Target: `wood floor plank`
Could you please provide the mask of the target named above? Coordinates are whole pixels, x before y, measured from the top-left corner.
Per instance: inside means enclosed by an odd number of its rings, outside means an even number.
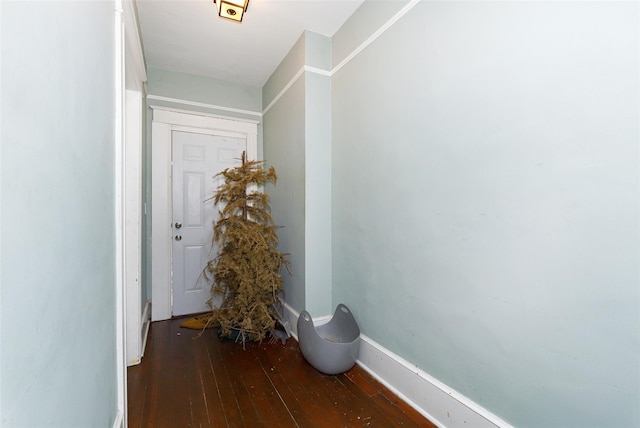
[[[262,363],[280,394],[286,403],[297,424],[302,427],[341,426],[342,419],[334,411],[327,411],[327,406],[322,395],[318,392],[308,388],[308,380],[309,369],[301,358],[297,344],[294,340],[290,339],[280,351],[264,353]]]
[[[321,426],[359,426],[368,403],[365,395],[361,392],[354,394],[341,384],[339,376],[330,376],[319,373],[304,360],[295,341],[291,359],[296,362],[297,373],[293,372],[294,378],[288,383],[299,384],[299,393],[304,399],[305,405],[312,402],[313,406],[306,411],[317,416]],[[292,371],[289,363],[287,372]]]
[[[373,396],[379,393],[381,384],[378,382],[369,374],[363,369],[356,365],[353,369],[349,371],[344,374],[348,379],[356,385],[364,392],[369,396]]]
[[[153,353],[154,358],[150,358],[144,359],[138,368],[148,368],[145,380],[147,382],[146,395],[140,423],[141,428],[158,426],[157,420],[158,418],[158,404],[157,399],[160,388],[160,374],[162,370],[162,349],[168,348],[168,339],[169,333],[163,331],[169,329],[169,324],[158,324],[149,334],[149,338],[150,344],[146,351],[149,356],[152,348],[158,350]]]
[[[241,344],[220,340],[213,329],[202,332],[179,328],[180,319],[152,323],[145,356],[141,364],[128,369],[128,422],[130,428],[219,427],[235,428],[246,427],[322,428],[327,427],[435,427],[430,422],[358,366],[344,374],[333,376],[321,374],[306,362],[295,340],[290,338],[285,344],[249,343],[244,350]]]
[[[198,427],[211,427],[212,423],[208,407],[210,403],[207,399],[203,383],[206,378],[208,383],[211,383],[210,373],[207,373],[208,365],[208,358],[203,358],[202,352],[205,345],[201,337],[197,337],[196,331],[180,329],[183,330],[175,332],[180,338],[181,347],[184,352],[184,372],[188,397],[188,401],[191,417],[191,426]]]
[[[267,350],[266,352],[256,353],[256,357],[261,368],[267,377],[275,392],[283,404],[284,409],[293,421],[295,426],[308,426],[310,427],[317,426],[312,423],[313,419],[312,415],[308,415],[308,411],[303,404],[300,396],[295,393],[296,384],[290,385],[285,377],[281,375],[285,373],[279,363],[283,359],[274,358],[274,355],[282,355],[282,352],[272,351]],[[297,421],[307,419],[308,425],[299,425]],[[283,352],[286,352],[286,347],[283,347]],[[286,346],[290,346],[288,340]]]
[[[296,427],[296,423],[274,386],[265,369],[260,362],[259,355],[267,351],[271,347],[276,347],[283,346],[278,343],[271,344],[265,342],[247,345],[251,355],[250,362],[252,369],[249,377],[245,376],[245,382],[253,393],[254,404],[264,426]]]
[[[228,427],[221,394],[219,386],[218,374],[214,369],[214,363],[207,342],[212,341],[217,339],[210,331],[206,331],[202,334],[194,332],[190,334],[194,346],[197,350],[194,354],[194,363],[198,370],[198,374],[201,385],[201,389],[203,397],[203,402],[206,408],[205,410],[208,415],[209,426],[214,427]]]
[[[216,381],[220,396],[226,422],[230,428],[246,426],[243,417],[243,410],[240,406],[235,393],[233,374],[229,372],[225,358],[232,358],[232,354],[228,352],[228,347],[225,348],[217,339],[208,342],[208,348],[211,355],[211,360],[216,376]],[[226,354],[221,351],[225,350]]]
[[[192,417],[190,405],[190,399],[186,375],[186,359],[184,350],[177,326],[174,324],[169,324],[169,329],[168,346],[163,352],[162,366],[160,376],[160,385],[158,397],[158,414],[157,427],[163,427],[191,426],[192,421]]]
[[[246,426],[263,426],[267,421],[271,421],[272,416],[269,412],[256,406],[255,393],[255,387],[251,388],[252,387],[250,379],[263,375],[257,369],[252,353],[239,344],[231,342],[225,342],[225,355],[231,357],[224,359],[225,363],[225,367],[229,375],[230,380],[239,408],[242,410],[241,415]],[[246,377],[249,382],[244,382]]]

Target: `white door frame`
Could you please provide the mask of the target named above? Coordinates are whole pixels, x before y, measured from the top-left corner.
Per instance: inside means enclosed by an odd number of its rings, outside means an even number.
[[[124,38],[125,32],[125,19],[122,15],[123,11],[123,0],[116,0],[114,6],[114,52],[115,106],[114,129],[115,133],[114,150],[115,211],[114,215],[116,236],[115,241],[116,282],[115,286],[116,302],[116,353],[116,413],[113,424],[113,428],[121,428],[126,426],[126,411],[127,407],[126,386],[126,359],[125,328],[126,324],[125,311],[126,306],[124,292],[125,277],[124,272],[124,200],[123,189],[124,173],[122,164],[124,145],[124,132],[125,110],[124,106],[125,70],[124,60],[125,46]]]
[[[149,326],[148,305],[142,306],[147,302],[142,302],[142,278],[141,273],[142,255],[141,251],[142,203],[142,160],[144,96],[144,83],[147,79],[135,12],[132,1],[128,0],[124,5],[125,31],[125,96],[124,100],[125,112],[123,162],[124,204],[123,208],[124,220],[124,279],[126,334],[126,361],[128,366],[139,363],[142,357]]]
[[[130,307],[136,303],[127,300],[132,275],[136,281],[139,290],[140,279],[139,274],[135,275],[141,260],[139,247],[140,227],[140,211],[134,207],[141,205],[139,185],[136,177],[141,167],[141,158],[128,159],[127,155],[135,155],[142,142],[141,132],[142,118],[142,95],[146,73],[137,22],[136,14],[132,0],[116,0],[114,4],[115,84],[115,171],[116,285],[116,335],[117,413],[113,424],[113,428],[123,428],[127,426],[127,341],[129,330]],[[132,318],[132,326],[137,326],[139,319]],[[131,145],[134,152],[126,149]]]
[[[152,167],[151,179],[152,183],[151,234],[151,270],[152,298],[151,313],[152,321],[169,319],[172,315],[172,256],[171,252],[173,232],[172,223],[172,211],[171,142],[173,130],[182,130],[189,128],[201,130],[203,133],[230,132],[246,135],[247,153],[248,159],[257,159],[257,121],[234,120],[195,112],[190,112],[151,105],[153,112],[152,127],[152,145],[151,149]]]

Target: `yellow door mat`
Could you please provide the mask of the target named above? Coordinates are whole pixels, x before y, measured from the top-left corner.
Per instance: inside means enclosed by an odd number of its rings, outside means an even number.
[[[213,315],[212,313],[205,313],[188,319],[184,321],[180,324],[180,327],[185,328],[197,330],[201,330],[207,328],[215,328],[219,327],[219,323],[215,320],[212,319]]]

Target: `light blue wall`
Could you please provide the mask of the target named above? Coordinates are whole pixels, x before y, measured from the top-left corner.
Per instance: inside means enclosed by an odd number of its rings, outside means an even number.
[[[314,316],[328,315],[332,312],[331,285],[331,81],[331,77],[307,71],[305,78],[305,203],[306,274],[305,278],[306,300],[306,309]],[[311,32],[305,32],[306,44],[305,49],[306,65],[324,70],[330,70],[331,39]]]
[[[262,98],[261,88],[232,83],[196,75],[170,71],[148,67],[148,93],[154,95],[232,108],[254,112],[261,112]],[[221,114],[236,116],[243,116],[242,114],[223,112]],[[256,120],[255,116],[250,115],[246,117]]]
[[[288,253],[293,275],[288,275],[283,269],[283,281],[286,301],[298,311],[305,310],[305,143],[305,77],[301,76],[264,115],[264,159],[267,167],[272,166],[276,169],[278,180],[275,186],[269,185],[265,186],[265,192],[270,195],[272,215],[276,224],[285,226],[278,231],[279,241],[278,247],[281,252]],[[304,63],[304,37],[301,37],[274,73],[268,80],[263,89],[263,105],[268,106]]]
[[[114,189],[114,2],[16,2],[2,1],[0,5],[2,51],[1,80],[1,199],[1,276],[0,425],[8,427],[112,427],[116,413],[116,341]]]
[[[290,253],[294,275],[284,278],[286,301],[299,311],[305,309],[315,316],[328,315],[331,311],[331,153],[330,76],[307,71],[298,74],[304,66],[329,71],[331,46],[329,38],[310,32],[304,32],[263,88],[263,102],[266,112],[264,116],[264,137],[265,159],[276,168],[279,178],[278,185],[266,187],[266,191],[271,195],[274,217],[278,223],[286,227],[279,232],[281,251]],[[279,99],[278,96],[290,83],[291,85]]]
[[[638,427],[640,394],[639,195],[638,141],[639,49],[638,2],[421,2],[332,77],[332,179],[333,303],[344,302],[355,312],[364,334],[518,427]],[[391,8],[383,2],[366,2],[334,38],[333,50],[349,54],[341,41],[365,40],[365,17]],[[334,66],[343,58],[334,54]]]

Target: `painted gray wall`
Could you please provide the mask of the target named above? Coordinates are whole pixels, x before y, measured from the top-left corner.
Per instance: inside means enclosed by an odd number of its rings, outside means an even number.
[[[274,218],[286,227],[280,231],[280,251],[290,253],[294,277],[284,277],[286,301],[299,311],[305,309],[315,316],[328,315],[331,311],[331,142],[331,108],[330,77],[316,73],[300,72],[305,65],[327,71],[330,67],[331,41],[328,37],[305,31],[263,87],[263,102],[266,112],[264,116],[264,136],[265,157],[269,164],[274,166],[280,177],[276,187],[269,186],[265,190],[271,195]],[[278,99],[279,94],[292,82],[291,87]]]
[[[261,88],[227,82],[196,75],[164,70],[148,66],[148,90],[149,94],[227,107],[255,112],[261,112],[262,96]],[[235,114],[226,112],[225,115],[237,116]],[[256,120],[255,116],[251,117]]]
[[[114,197],[114,3],[109,1],[93,2],[42,2],[38,3],[1,1],[0,5],[2,50],[1,113],[1,159],[2,237],[0,362],[1,426],[10,427],[112,427],[117,407]]]
[[[284,227],[278,231],[279,241],[278,247],[281,252],[288,253],[293,274],[289,276],[283,269],[283,281],[286,301],[299,312],[305,308],[305,147],[305,76],[301,76],[295,83],[263,116],[264,144],[264,158],[266,167],[273,166],[278,176],[276,185],[265,185],[265,191],[270,197],[273,220]],[[269,105],[304,63],[304,36],[302,36],[264,86],[263,91],[263,103],[265,107]]]
[[[305,267],[306,309],[314,316],[328,315],[332,312],[331,277],[331,77],[307,71],[305,78],[305,235],[306,245],[305,252],[306,258]],[[331,39],[327,37],[308,31],[305,34],[305,51],[306,65],[324,70],[330,70]]]
[[[639,260],[638,99],[639,51],[638,2],[421,2],[332,78],[332,183],[333,302],[345,302],[355,313],[365,334],[514,425],[531,427],[638,426],[640,422]],[[364,15],[385,3],[367,2],[334,38],[334,51],[349,51],[335,44],[356,37]]]

